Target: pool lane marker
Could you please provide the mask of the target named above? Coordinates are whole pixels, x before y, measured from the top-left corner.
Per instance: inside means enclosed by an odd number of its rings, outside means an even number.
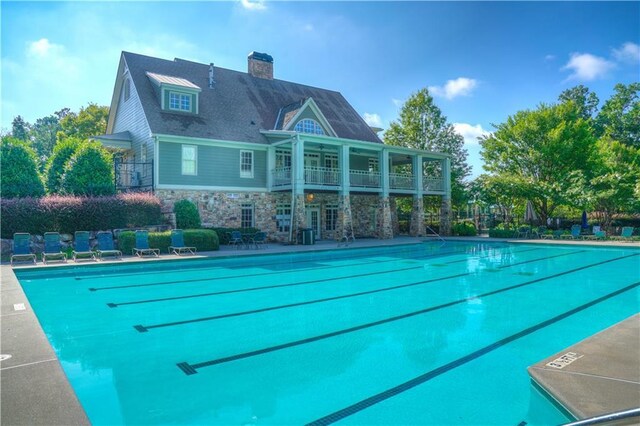
[[[474,274],[474,272],[466,272],[458,274],[416,282],[387,287],[355,293],[312,300],[268,307],[264,308],[205,317],[146,326],[142,325],[134,325],[133,327],[140,332],[146,332],[150,329],[176,326],[200,322],[210,321],[233,317],[249,315],[271,311],[314,304],[367,295],[420,285],[457,278]],[[519,265],[557,257],[580,253],[585,250],[579,250],[558,255],[535,259],[510,265],[504,265],[505,269],[507,267]]]
[[[636,282],[613,292],[576,307],[570,310],[513,334],[471,353],[423,374],[401,384],[369,397],[347,407],[309,423],[308,426],[322,426],[334,423],[383,401],[405,392],[424,383],[500,348],[506,345],[540,330],[605,301],[640,286],[640,282]]]
[[[203,278],[184,280],[176,280],[143,284],[136,284],[116,286],[92,288],[88,288],[89,291],[114,290],[114,289],[133,288],[185,283],[192,282],[216,281],[229,279],[242,278],[300,272],[304,272],[312,270],[334,268],[342,268],[381,263],[398,262],[404,258],[397,258],[395,259],[378,261],[378,260],[364,262],[345,265],[325,265],[317,267],[305,268],[293,270],[267,272],[251,274],[228,276],[209,278]],[[412,259],[425,259],[442,257],[450,255],[466,254],[464,251],[455,250],[454,251],[438,253],[415,257]]]
[[[198,369],[260,355],[338,336],[401,320],[434,311],[460,304],[466,303],[472,300],[486,297],[501,293],[576,272],[631,257],[640,256],[640,254],[631,254],[584,266],[511,286],[481,294],[430,307],[400,315],[324,334],[252,351],[216,359],[193,364],[187,362],[183,362],[176,364],[180,369],[188,375],[196,373]]]
[[[113,308],[120,306],[159,302],[192,298],[213,296],[226,294],[246,292],[303,285],[352,278],[356,278],[366,276],[417,269],[422,269],[425,267],[421,265],[417,267],[413,267],[376,272],[353,275],[342,276],[328,279],[321,279],[283,284],[236,289],[180,296],[169,297],[117,303],[113,302],[107,303],[107,306]],[[489,257],[494,255],[492,253],[491,255],[481,256],[482,257]],[[526,252],[531,250],[522,250]],[[520,253],[521,251],[513,253]],[[382,263],[387,261],[379,262]]]

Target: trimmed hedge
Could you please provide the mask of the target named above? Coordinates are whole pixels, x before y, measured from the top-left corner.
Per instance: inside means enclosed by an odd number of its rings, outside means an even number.
[[[452,229],[452,234],[456,236],[477,236],[477,231],[474,224],[469,221],[462,221],[457,223],[453,224]]]
[[[261,230],[257,228],[209,228],[217,233],[219,240],[220,244],[227,245],[229,244],[229,234],[233,231],[239,231],[242,233],[253,234]]]
[[[209,229],[188,229],[184,231],[184,241],[186,246],[193,246],[199,251],[213,251],[219,249],[219,242],[217,233]],[[169,253],[168,247],[171,245],[171,231],[163,232],[149,232],[149,247],[160,249],[161,253]],[[124,231],[118,234],[118,248],[125,254],[130,255],[135,245],[135,231]]]
[[[177,228],[182,229],[195,229],[201,227],[201,221],[197,206],[189,200],[184,199],[177,201],[174,205],[174,212],[176,216],[176,220]]]
[[[494,228],[489,230],[489,237],[494,238],[516,238],[518,233],[518,231],[517,230],[507,229],[500,229]]]
[[[154,196],[149,194],[122,194],[117,196],[97,197],[51,196],[40,198],[27,198],[5,199],[0,200],[0,222],[2,238],[11,238],[15,232],[26,232],[40,236],[49,231],[71,234],[79,230],[94,231],[138,227],[162,223],[162,217],[160,201]]]

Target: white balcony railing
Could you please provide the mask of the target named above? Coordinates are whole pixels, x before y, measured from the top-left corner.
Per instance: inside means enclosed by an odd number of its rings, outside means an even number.
[[[336,186],[340,185],[340,170],[336,168],[318,167],[304,167],[305,184],[316,185]]]
[[[442,178],[424,177],[423,178],[423,190],[426,191],[443,191],[444,189],[444,181]]]
[[[414,189],[414,176],[411,174],[407,174],[389,173],[389,185],[391,189],[404,189],[409,190]]]
[[[283,167],[281,168],[277,168],[273,170],[273,187],[280,186],[285,186],[291,184],[291,167]]]
[[[375,172],[356,170],[350,170],[350,185],[353,187],[380,188],[381,184],[380,174],[379,172]]]

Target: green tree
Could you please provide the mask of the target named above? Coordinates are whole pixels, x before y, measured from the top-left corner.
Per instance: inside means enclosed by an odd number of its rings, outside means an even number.
[[[561,93],[558,98],[560,102],[565,102],[570,101],[574,102],[579,110],[579,114],[585,119],[593,118],[597,112],[599,101],[599,99],[595,93],[590,92],[588,88],[582,85],[579,85],[566,90]]]
[[[386,144],[447,153],[452,155],[451,164],[452,188],[452,200],[455,205],[463,199],[465,190],[464,180],[470,173],[470,167],[467,163],[467,151],[464,147],[464,138],[456,132],[453,127],[435,104],[433,98],[425,88],[410,96],[401,109],[399,121],[392,122],[389,128],[385,133],[384,140]],[[427,168],[426,172],[432,171]]]
[[[44,187],[38,173],[37,156],[33,149],[28,146],[26,142],[17,139],[12,137],[3,137],[1,145],[0,170],[1,192],[2,197],[9,198],[26,197],[30,196],[37,197],[44,195]]]
[[[64,173],[61,179],[61,187],[64,192],[69,194],[90,196],[97,195],[111,195],[115,193],[114,178],[114,173],[112,163],[112,155],[98,143],[92,142],[88,142],[82,144],[78,150],[73,154],[66,164],[64,169]]]
[[[64,173],[66,164],[79,148],[82,144],[81,140],[74,138],[67,138],[57,143],[53,149],[53,153],[49,158],[45,169],[46,185],[48,193],[52,194],[61,192],[61,180]]]
[[[178,228],[183,229],[193,229],[200,228],[201,224],[201,219],[196,205],[192,202],[185,199],[177,201],[174,205],[174,212],[176,215],[176,224]]]
[[[615,85],[615,93],[605,102],[596,119],[596,128],[599,136],[606,136],[612,139],[636,148],[640,148],[640,83],[632,83],[628,85],[620,84]]]
[[[79,113],[67,112],[60,120],[61,129],[58,133],[58,139],[61,140],[68,137],[74,137],[80,139],[88,139],[94,136],[104,134],[106,131],[109,109],[107,106],[99,106],[96,104],[91,103],[85,108],[81,108]]]
[[[24,120],[22,116],[18,115],[13,119],[12,124],[12,128],[11,135],[16,139],[24,141],[29,141],[29,133],[30,127],[29,123]]]
[[[32,126],[29,133],[32,147],[35,149],[40,159],[41,165],[44,165],[52,153],[56,142],[57,132],[61,130],[61,128],[58,117],[54,114],[36,120],[36,121]]]
[[[505,123],[497,125],[494,133],[481,138],[482,156],[485,162],[485,169],[504,179],[511,180],[517,193],[526,199],[531,200],[541,219],[545,221],[559,205],[572,203],[574,199],[570,195],[573,188],[570,178],[588,172],[596,140],[588,120],[584,119],[580,108],[572,100],[556,105],[542,105],[534,111],[525,110],[508,117]]]

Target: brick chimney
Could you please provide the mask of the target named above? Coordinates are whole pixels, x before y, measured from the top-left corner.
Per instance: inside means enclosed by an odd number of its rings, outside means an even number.
[[[248,73],[255,77],[271,80],[273,80],[273,57],[265,53],[261,53],[253,51],[248,56]]]

